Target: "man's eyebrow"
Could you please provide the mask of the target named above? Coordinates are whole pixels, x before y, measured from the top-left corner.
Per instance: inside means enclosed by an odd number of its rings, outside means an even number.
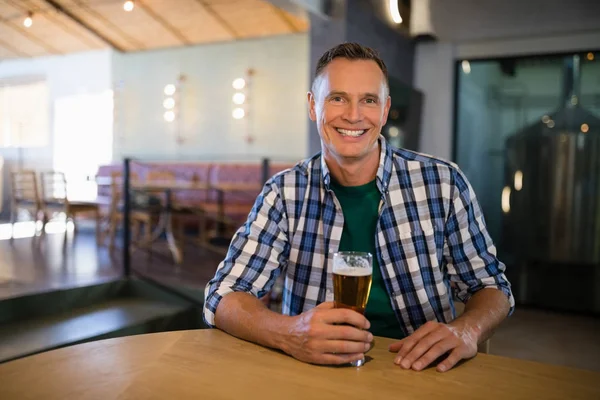
[[[349,97],[348,93],[344,91],[331,91],[327,96],[327,97],[338,96],[342,96]],[[379,95],[375,93],[366,92],[368,93],[364,93],[360,94],[360,97],[370,97],[379,98]]]
[[[348,93],[343,91],[330,91],[332,92],[328,93],[327,97],[340,96],[348,96]]]
[[[364,93],[362,97],[370,97],[379,98],[379,94],[371,93]]]

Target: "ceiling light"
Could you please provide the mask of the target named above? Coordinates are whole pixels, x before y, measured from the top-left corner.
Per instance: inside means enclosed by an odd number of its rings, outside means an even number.
[[[131,12],[134,8],[134,1],[128,0],[129,1],[125,1],[125,2],[123,5],[123,9],[127,12]]]
[[[236,119],[240,119],[244,118],[245,114],[245,113],[244,109],[240,108],[235,108],[232,113],[233,118]]]
[[[399,128],[394,126],[392,126],[388,129],[388,133],[390,137],[397,137],[399,134]]]
[[[594,54],[592,52],[588,52],[586,58],[587,56],[587,60],[592,61],[594,60]]]
[[[403,21],[399,11],[398,0],[390,0],[389,2],[389,6],[392,19],[394,23],[399,24]]]
[[[234,80],[232,84],[233,88],[239,90],[244,88],[246,84],[245,80],[242,78],[238,78]]]
[[[589,125],[585,123],[583,124],[582,124],[580,128],[581,130],[581,132],[586,133],[589,131]]]
[[[175,85],[171,84],[169,84],[165,86],[164,91],[165,95],[170,96],[174,94],[176,90],[176,89]]]
[[[245,95],[243,93],[239,93],[239,92],[234,94],[232,99],[234,103],[240,105],[244,103],[245,99]]]
[[[470,74],[471,70],[470,62],[466,60],[463,60],[461,64],[462,69],[465,74]]]
[[[33,15],[30,11],[25,19],[24,18],[23,25],[28,28],[32,26],[33,22],[32,18],[33,16]]]

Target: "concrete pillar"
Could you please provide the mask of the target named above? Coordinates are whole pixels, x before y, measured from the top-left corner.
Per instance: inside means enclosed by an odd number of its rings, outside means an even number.
[[[346,42],[346,13],[347,3],[342,0],[332,1],[330,11],[330,18],[324,18],[315,14],[310,14],[310,69],[311,85],[314,78],[315,67],[320,57],[328,50],[338,44]],[[321,150],[320,138],[314,121],[308,120],[309,126],[309,146],[308,144],[309,155],[313,155]]]
[[[346,42],[357,42],[377,50],[384,60],[388,68],[390,79],[394,84],[402,85],[408,88],[412,87],[414,71],[414,45],[411,39],[384,21],[381,10],[375,6],[376,2],[365,0],[354,0],[350,1],[338,0],[333,0],[328,3],[327,10],[328,18],[318,14],[310,14],[310,54],[311,84],[314,77],[314,70],[317,62],[324,52],[338,44]],[[309,121],[309,156],[320,151],[320,140],[315,122]],[[419,121],[418,116],[408,123],[418,129]]]

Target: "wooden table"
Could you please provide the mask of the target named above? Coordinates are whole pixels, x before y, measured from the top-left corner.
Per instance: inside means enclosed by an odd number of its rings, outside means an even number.
[[[445,373],[438,373],[432,368],[419,372],[407,371],[393,364],[394,355],[386,350],[391,339],[377,338],[375,346],[368,354],[372,359],[362,368],[316,366],[300,362],[284,354],[237,339],[217,330],[196,330],[133,336],[89,343],[49,352],[0,365],[0,399],[212,399],[355,399],[359,400],[390,399],[600,399],[600,373],[482,354]]]
[[[182,251],[177,242],[173,230],[172,213],[177,210],[177,206],[172,202],[172,193],[176,191],[193,191],[214,190],[217,194],[217,217],[219,234],[224,231],[225,211],[225,205],[224,196],[225,192],[236,193],[250,193],[254,192],[257,197],[263,185],[255,183],[234,183],[212,184],[205,182],[174,182],[156,181],[142,182],[131,182],[131,188],[136,190],[157,193],[161,192],[165,194],[166,202],[162,215],[156,228],[154,229],[149,242],[153,242],[157,238],[164,232],[166,237],[168,246],[171,253],[176,264],[181,264],[183,257]],[[114,180],[110,177],[96,177],[96,183],[100,186],[104,186],[111,185]],[[201,241],[199,244],[210,250],[215,250],[208,242]],[[202,213],[202,207],[200,204],[197,209]],[[144,243],[147,247],[150,243]]]
[[[183,261],[182,251],[175,240],[172,224],[172,213],[177,210],[177,205],[172,202],[172,192],[177,191],[188,191],[215,190],[217,194],[218,211],[217,212],[218,230],[221,235],[224,229],[225,211],[224,193],[227,192],[237,193],[242,192],[246,193],[251,192],[259,193],[262,186],[251,183],[238,183],[220,184],[212,185],[207,183],[193,182],[137,182],[132,184],[133,189],[156,193],[157,192],[164,192],[166,197],[166,202],[163,213],[163,219],[164,223],[159,222],[159,224],[152,236],[155,238],[159,236],[160,232],[164,231],[166,236],[168,245],[171,252],[176,263],[179,264]],[[209,249],[214,249],[211,245],[202,240],[199,244]],[[198,205],[198,211],[202,211],[202,206]]]

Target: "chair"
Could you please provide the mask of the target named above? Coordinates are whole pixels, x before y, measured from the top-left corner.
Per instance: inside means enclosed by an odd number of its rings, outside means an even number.
[[[116,240],[116,232],[121,225],[123,220],[123,175],[122,171],[113,171],[110,175],[111,179],[110,188],[110,199],[107,214],[102,216],[102,220],[106,220],[106,228],[101,229],[101,238],[100,242],[104,243],[104,236],[106,233],[110,237],[109,246],[110,250],[114,249]],[[135,243],[140,230],[140,224],[145,223],[147,219],[145,214],[136,210],[132,210],[130,216],[130,220],[132,228],[132,238]],[[137,173],[131,172],[130,177],[131,183],[139,182],[139,178]]]
[[[204,232],[203,228],[204,224],[204,211],[197,205],[190,204],[184,200],[183,202],[178,201],[176,193],[171,193],[171,206],[169,210],[169,219],[165,220],[166,225],[165,230],[171,251],[183,255],[182,247],[181,243],[185,242],[185,226],[193,222],[199,228],[200,238]],[[152,169],[146,173],[146,182],[150,185],[154,184],[175,185],[177,182],[177,174],[173,171]],[[147,225],[149,227],[157,218],[155,210],[150,209],[146,211],[150,220]],[[166,205],[166,197],[162,193],[158,196],[163,206],[162,208]],[[147,234],[150,229],[146,229]],[[169,240],[169,235],[173,236]],[[144,241],[148,244],[148,239]]]
[[[49,215],[58,212],[64,212],[66,219],[72,221],[75,228],[75,233],[77,230],[76,217],[80,214],[93,214],[96,222],[96,234],[97,242],[100,243],[100,215],[98,203],[93,201],[81,201],[69,199],[67,181],[64,173],[56,171],[46,171],[41,172],[42,190],[41,202],[43,214],[43,230],[50,219]]]
[[[156,224],[160,216],[160,210],[163,209],[166,204],[166,197],[161,194],[152,194],[154,199],[159,198],[161,203],[160,209],[151,207],[143,209],[138,209],[134,210],[135,218],[140,222],[144,224],[144,236],[141,244],[144,246],[150,246],[152,239],[152,226]],[[176,181],[176,177],[175,173],[171,171],[149,170],[146,174],[146,183],[151,184],[174,184]]]
[[[23,170],[21,171],[15,171],[11,172],[11,184],[12,188],[11,193],[11,224],[17,223],[19,210],[24,210],[28,212],[34,221],[37,221],[42,211],[42,206],[38,188],[38,184],[35,171],[31,170]]]

